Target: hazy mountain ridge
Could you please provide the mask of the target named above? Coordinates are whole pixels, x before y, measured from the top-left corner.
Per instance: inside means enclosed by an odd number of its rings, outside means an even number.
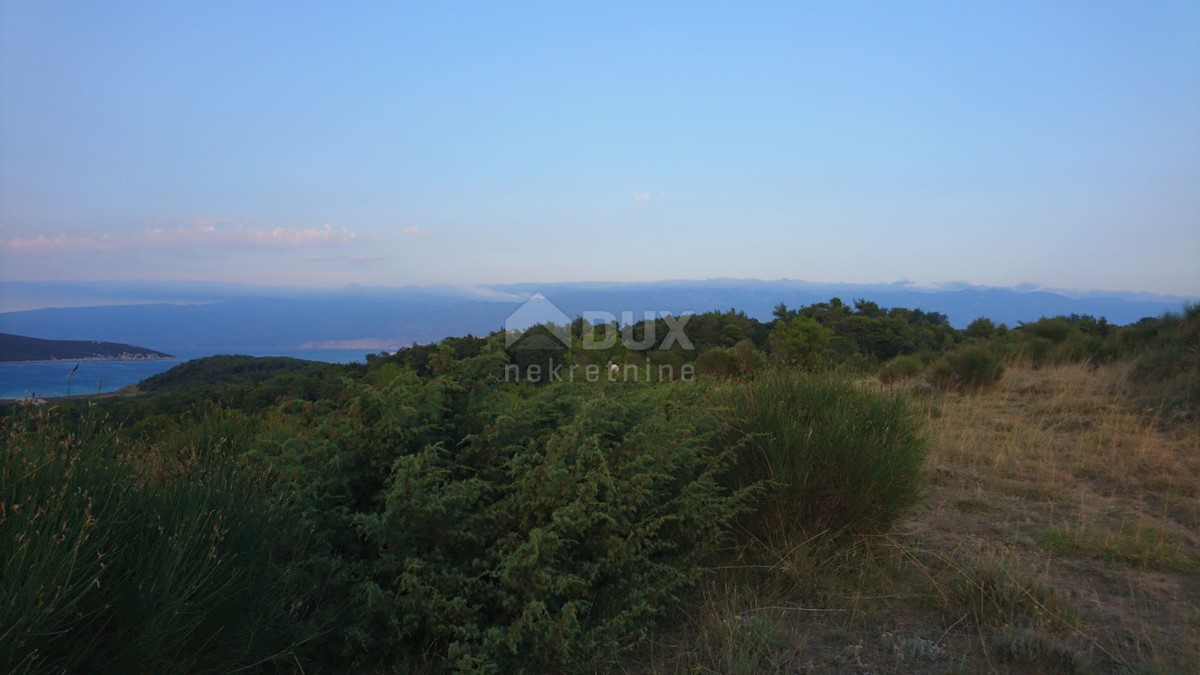
[[[607,312],[620,319],[625,311],[639,321],[645,312],[682,313],[734,309],[764,320],[780,302],[794,308],[839,297],[848,303],[861,297],[887,307],[905,307],[943,313],[958,328],[981,316],[1010,325],[1060,314],[1090,314],[1120,325],[1179,309],[1190,299],[1179,297],[1079,291],[1072,296],[1041,290],[952,286],[950,290],[919,288],[902,284],[834,284],[784,280],[723,279],[701,281],[530,283],[493,285],[476,289],[445,287],[350,287],[332,290],[281,289],[184,284],[176,288],[178,303],[163,302],[172,297],[172,289],[146,289],[141,296],[156,303],[26,310],[0,313],[0,329],[6,332],[62,340],[88,339],[152,345],[158,349],[176,350],[200,347],[219,350],[290,348],[324,342],[368,340],[392,348],[470,334],[484,334],[503,327],[505,319],[535,292],[539,292],[572,318],[586,312]],[[114,284],[106,291],[122,297],[137,296],[136,284]],[[70,290],[60,283],[57,292]]]

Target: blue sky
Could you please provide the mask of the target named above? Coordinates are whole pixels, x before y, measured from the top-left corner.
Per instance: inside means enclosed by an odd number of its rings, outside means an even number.
[[[316,286],[739,277],[931,284],[948,281],[1200,295],[1200,2],[792,3],[354,3],[136,2],[0,2],[0,280],[185,280]]]

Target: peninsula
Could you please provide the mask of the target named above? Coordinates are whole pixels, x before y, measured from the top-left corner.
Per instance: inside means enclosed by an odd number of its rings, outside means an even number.
[[[172,355],[132,345],[97,341],[73,340],[52,340],[0,333],[0,362],[61,361],[66,360],[83,361],[136,360],[167,360],[176,358]]]

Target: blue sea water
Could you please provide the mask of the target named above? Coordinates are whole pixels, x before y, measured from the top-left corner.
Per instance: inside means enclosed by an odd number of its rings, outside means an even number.
[[[192,359],[214,355],[214,351],[178,354],[176,359],[169,360],[125,361],[71,361],[8,363],[0,363],[0,399],[43,398],[114,392]],[[368,350],[304,349],[300,350],[254,350],[237,352],[253,356],[285,356],[309,360],[336,363],[365,362],[367,355],[375,352]],[[68,376],[78,363],[78,369],[70,379],[68,391]]]

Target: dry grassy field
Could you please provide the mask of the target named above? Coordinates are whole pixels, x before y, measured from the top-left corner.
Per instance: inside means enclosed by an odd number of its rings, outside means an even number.
[[[746,551],[747,565],[717,571],[678,630],[648,637],[645,658],[630,671],[709,673],[791,672],[796,673],[1060,673],[1200,673],[1200,437],[1195,420],[1165,420],[1153,406],[1135,405],[1123,389],[1125,366],[1068,365],[1038,370],[1011,366],[997,386],[981,392],[912,394],[929,434],[925,500],[893,533],[863,538],[833,554],[820,551],[819,539]]]

